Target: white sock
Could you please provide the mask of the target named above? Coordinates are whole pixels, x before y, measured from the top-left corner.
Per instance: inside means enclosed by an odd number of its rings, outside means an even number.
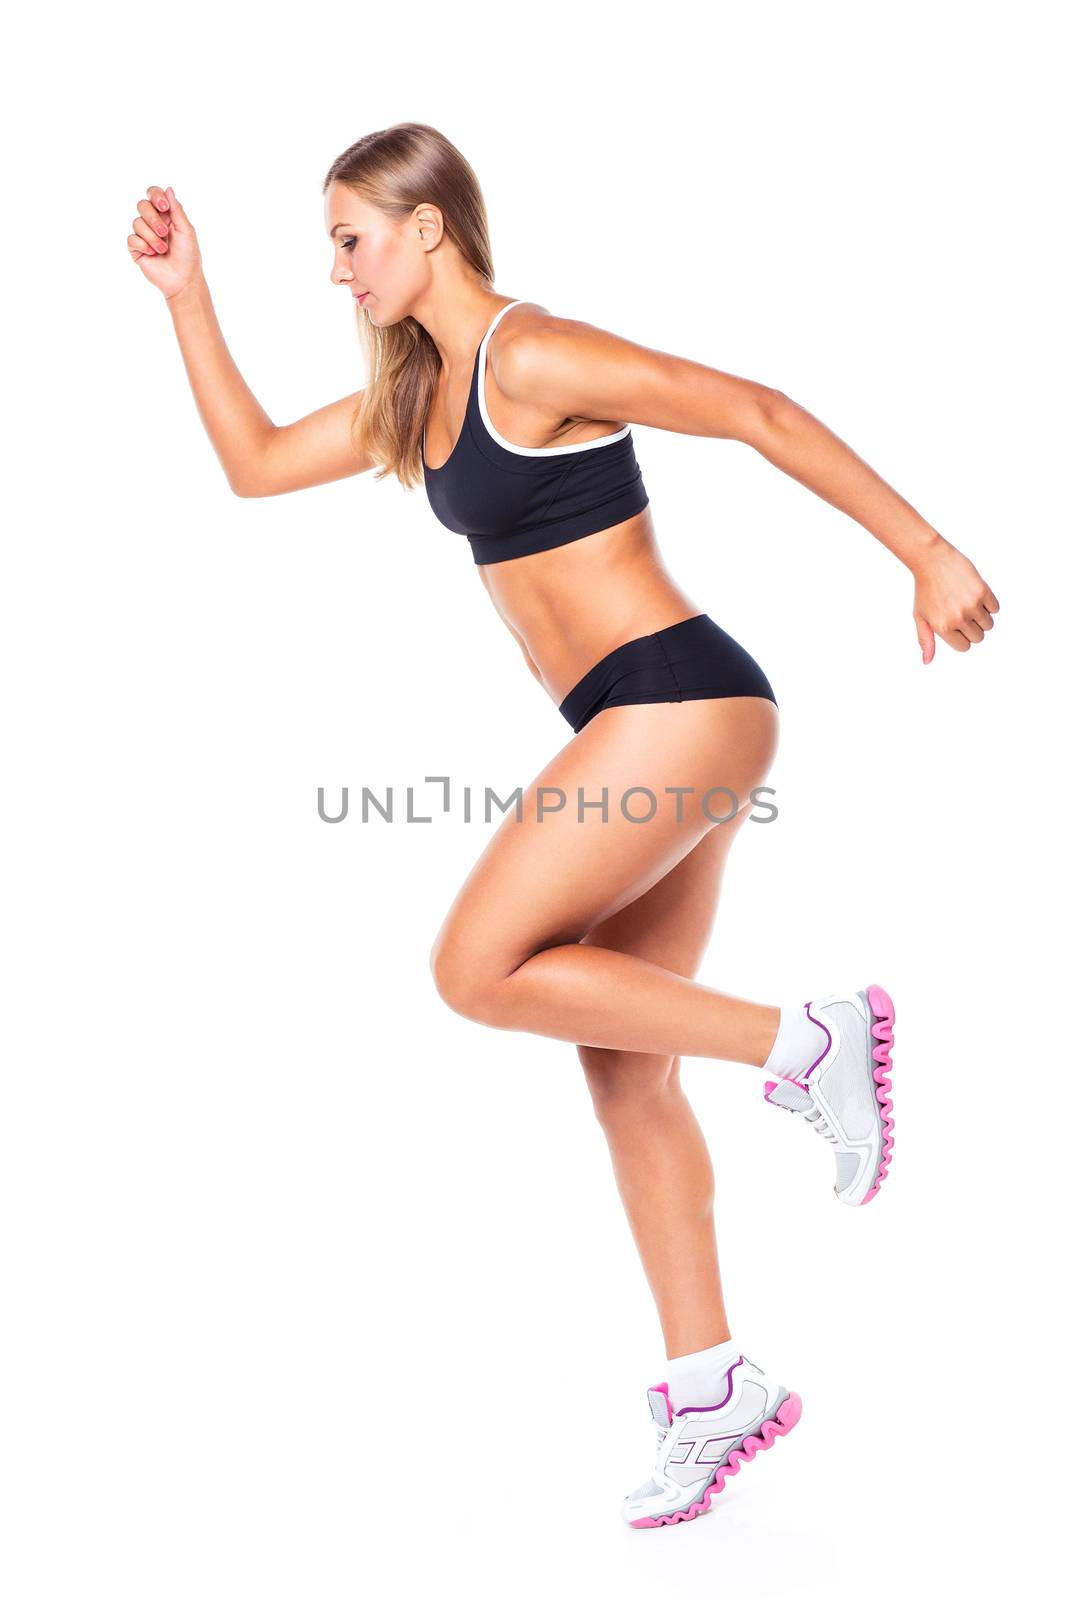
[[[741,1350],[733,1338],[711,1347],[666,1360],[669,1397],[673,1412],[688,1406],[715,1406],[724,1399],[728,1386],[728,1370],[741,1357]]]
[[[780,1011],[780,1023],[775,1041],[763,1069],[779,1077],[797,1077],[803,1075],[824,1051],[828,1043],[827,1031],[810,1018],[805,1008],[798,1006],[781,1006]]]

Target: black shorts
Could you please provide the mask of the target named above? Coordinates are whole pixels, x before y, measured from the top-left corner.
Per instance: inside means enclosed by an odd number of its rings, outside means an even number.
[[[755,696],[777,702],[767,677],[752,656],[704,612],[656,632],[629,640],[609,652],[576,683],[558,707],[577,734],[605,706],[722,697]]]

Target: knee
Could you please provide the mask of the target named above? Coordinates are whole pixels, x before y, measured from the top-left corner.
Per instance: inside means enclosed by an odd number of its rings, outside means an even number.
[[[679,1088],[678,1057],[585,1046],[577,1046],[597,1120],[607,1127],[631,1118],[637,1119],[661,1108]]]
[[[456,941],[440,937],[433,944],[430,956],[430,968],[433,982],[441,999],[456,1013],[474,1021],[490,1022],[495,1012],[495,985],[483,974],[478,958],[473,959],[469,951]]]

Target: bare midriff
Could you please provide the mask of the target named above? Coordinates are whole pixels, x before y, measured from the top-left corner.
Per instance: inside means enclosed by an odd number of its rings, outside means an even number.
[[[611,650],[633,638],[655,632],[697,614],[703,609],[681,590],[666,571],[656,541],[649,507],[630,519],[547,551],[477,567],[495,608],[519,642],[527,662],[555,703],[559,704],[584,674]]]

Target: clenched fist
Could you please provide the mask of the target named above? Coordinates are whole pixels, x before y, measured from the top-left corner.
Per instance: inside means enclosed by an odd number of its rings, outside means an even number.
[[[139,266],[145,277],[169,299],[199,279],[202,274],[202,262],[195,232],[173,189],[152,185],[147,190],[147,198],[140,200],[127,243],[132,260]]]
[[[924,664],[931,663],[935,653],[935,639],[937,635],[954,650],[964,652],[984,640],[986,633],[992,629],[999,604],[994,594],[971,561],[948,541],[942,538],[933,550],[928,552],[915,570],[914,619]]]

